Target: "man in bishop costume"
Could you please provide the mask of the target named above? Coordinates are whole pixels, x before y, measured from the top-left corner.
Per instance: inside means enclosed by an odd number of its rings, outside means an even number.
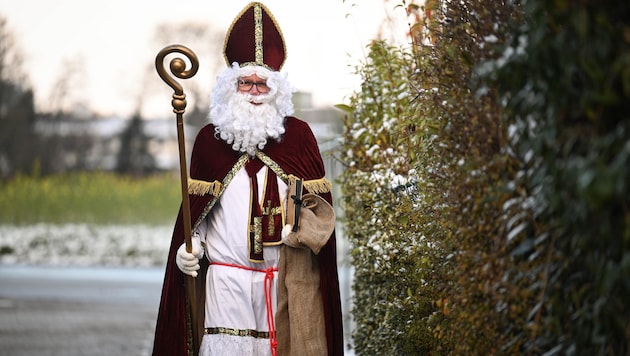
[[[319,199],[323,207],[332,203],[331,184],[325,177],[324,167],[315,137],[307,123],[293,116],[292,89],[285,75],[280,72],[286,56],[284,39],[275,19],[264,5],[254,2],[244,8],[229,28],[224,45],[224,56],[229,67],[219,74],[211,96],[210,123],[198,132],[192,151],[189,187],[193,250],[186,253],[181,208],[175,225],[167,263],[155,335],[153,355],[193,355],[191,328],[196,328],[201,336],[198,355],[343,355],[342,321],[336,255],[334,224],[329,214],[313,213],[303,207],[300,215],[303,219],[295,230],[287,217],[294,212],[286,205],[300,204],[299,198],[293,201],[288,190],[291,183],[300,180],[305,192]],[[185,284],[185,274],[195,277],[198,325],[190,325]]]

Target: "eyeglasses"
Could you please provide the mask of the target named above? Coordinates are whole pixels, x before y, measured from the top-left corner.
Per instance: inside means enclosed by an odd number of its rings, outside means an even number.
[[[271,89],[267,86],[266,82],[255,82],[247,80],[238,80],[238,89],[242,91],[250,91],[254,85],[255,86],[256,86],[258,92],[263,93],[267,93]]]

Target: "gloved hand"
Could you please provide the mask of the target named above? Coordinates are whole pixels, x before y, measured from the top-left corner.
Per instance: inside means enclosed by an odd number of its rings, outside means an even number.
[[[186,246],[184,242],[178,249],[176,256],[176,263],[179,269],[185,274],[195,277],[198,275],[197,271],[200,267],[199,263],[199,259],[203,256],[203,251],[199,237],[193,236],[191,240],[192,244],[192,252],[190,253],[186,251]]]
[[[334,230],[336,217],[333,208],[328,202],[318,195],[309,193],[302,196],[302,208],[300,212],[298,232],[293,232],[291,224],[286,224],[283,229],[281,235],[283,243],[291,247],[311,249],[313,253],[317,255],[326,244]]]
[[[286,224],[283,228],[281,234],[281,238],[284,244],[294,248],[304,248],[304,247],[300,242],[297,237],[297,234],[293,233],[292,230],[292,225],[288,224]]]

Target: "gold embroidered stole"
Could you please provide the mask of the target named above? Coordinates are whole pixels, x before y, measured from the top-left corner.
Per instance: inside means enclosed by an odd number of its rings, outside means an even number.
[[[202,196],[207,195],[213,196],[205,206],[193,226],[193,232],[206,217],[237,173],[241,169],[251,163],[250,170],[257,171],[264,166],[269,167],[265,185],[265,197],[272,198],[271,190],[278,191],[277,182],[277,177],[287,184],[296,177],[287,173],[273,160],[261,151],[257,151],[255,159],[246,154],[242,155],[221,182],[217,181],[211,182],[189,179],[189,194]],[[281,232],[284,222],[284,212],[279,201],[279,194],[272,194],[277,199],[263,199],[263,207],[259,206],[260,212],[255,214],[250,213],[250,223],[249,230],[250,252],[260,251],[260,253],[253,253],[253,262],[262,262],[262,245],[281,245]],[[304,189],[312,193],[329,193],[333,184],[323,176],[322,178],[302,181]],[[260,223],[253,222],[252,217],[260,217]],[[252,185],[251,197],[258,196],[253,194],[253,187],[258,187],[257,183]],[[267,189],[271,183],[275,184],[275,188]],[[257,198],[250,201],[259,204]],[[262,237],[265,230],[267,237]],[[253,230],[255,235],[250,235]],[[273,174],[273,180],[269,174]],[[262,223],[264,217],[266,222]],[[279,210],[281,214],[276,214]],[[251,185],[251,177],[249,173]]]
[[[250,178],[250,215],[248,232],[249,258],[251,262],[264,262],[263,246],[278,244],[281,242],[281,233],[283,221],[283,213],[278,186],[277,177],[273,170],[267,169],[264,188],[262,204],[259,201],[257,172],[265,165],[254,157],[244,166]]]

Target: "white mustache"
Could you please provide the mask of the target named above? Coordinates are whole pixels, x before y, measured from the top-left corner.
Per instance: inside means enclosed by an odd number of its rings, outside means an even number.
[[[272,97],[268,93],[264,94],[254,95],[247,93],[240,93],[242,96],[244,101],[252,103],[261,104],[270,103]]]

